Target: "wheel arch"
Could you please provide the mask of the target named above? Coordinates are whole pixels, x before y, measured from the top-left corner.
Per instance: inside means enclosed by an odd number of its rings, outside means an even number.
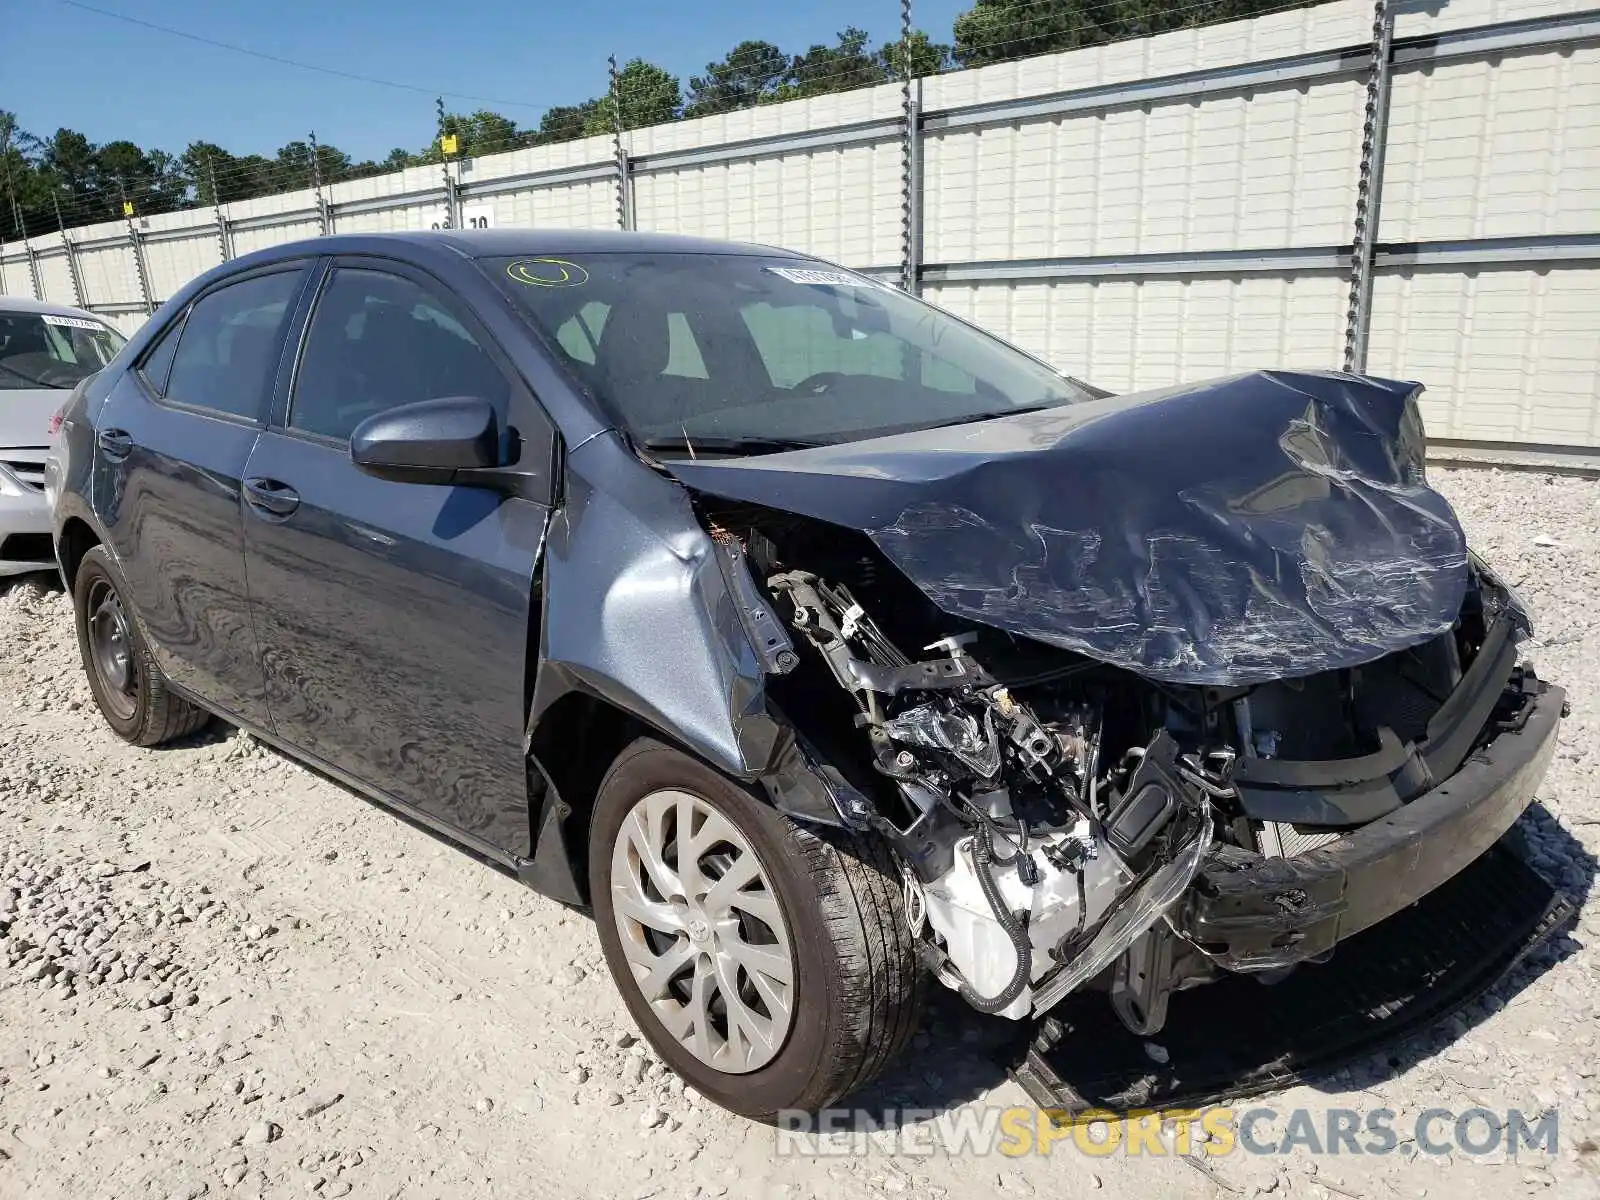
[[[572,690],[554,701],[542,714],[528,740],[530,771],[542,777],[538,807],[531,812],[534,862],[533,885],[571,903],[588,904],[587,842],[596,798],[604,777],[622,751],[640,737],[653,736],[685,750],[680,741],[621,707],[588,691]]]
[[[736,776],[670,729],[589,690],[575,687],[550,703],[539,716],[527,740],[530,776],[533,872],[529,882],[538,889],[573,903],[588,904],[587,843],[595,803],[602,781],[620,754],[639,737],[653,738],[704,764],[790,817],[808,824],[864,830],[869,824],[870,803],[835,768],[819,759],[788,725],[780,725],[784,735],[769,771],[752,780]]]
[[[57,555],[64,583],[69,593],[75,586],[78,569],[85,554],[94,546],[103,544],[103,540],[89,522],[78,516],[71,516],[62,524],[57,541]]]

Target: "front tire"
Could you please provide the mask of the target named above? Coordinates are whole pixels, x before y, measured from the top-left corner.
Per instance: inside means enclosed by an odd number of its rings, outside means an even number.
[[[769,1123],[783,1110],[813,1111],[828,1105],[872,1079],[903,1047],[918,1023],[925,983],[904,914],[902,885],[883,842],[833,829],[802,827],[704,764],[652,739],[639,739],[620,754],[600,787],[591,828],[589,866],[595,918],[608,966],[637,1025],[659,1056],[697,1090],[727,1109]]]
[[[80,655],[97,706],[112,730],[126,741],[148,748],[198,731],[210,721],[210,714],[172,693],[154,661],[126,603],[124,586],[111,558],[102,545],[89,548],[79,564],[72,591]]]

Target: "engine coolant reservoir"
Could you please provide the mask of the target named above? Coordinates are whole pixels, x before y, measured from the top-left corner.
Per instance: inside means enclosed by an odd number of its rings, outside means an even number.
[[[1029,887],[1018,875],[1015,846],[1002,836],[996,838],[992,873],[1007,909],[1026,915],[1033,956],[1029,982],[1036,982],[1056,965],[1049,952],[1065,937],[1094,924],[1112,902],[1126,877],[1114,854],[1093,840],[1087,820],[1080,819],[1074,827],[1029,836],[1028,854],[1037,869],[1040,882]],[[972,856],[973,838],[969,835],[956,843],[952,869],[924,888],[928,923],[944,940],[946,953],[963,978],[982,996],[997,996],[1007,987],[1016,971],[1016,951],[985,897]],[[1032,1010],[1032,988],[1025,988],[1013,1003],[997,1014],[1013,1019],[1025,1018]],[[1082,876],[1082,901],[1080,906],[1079,872]],[[951,987],[960,983],[941,977]]]

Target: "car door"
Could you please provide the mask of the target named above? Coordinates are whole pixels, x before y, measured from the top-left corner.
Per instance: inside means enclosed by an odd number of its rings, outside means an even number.
[[[548,488],[554,429],[471,315],[428,275],[387,261],[346,258],[329,267],[309,316],[285,409],[257,441],[245,473],[246,545],[252,607],[262,643],[266,690],[276,732],[300,749],[434,819],[518,854],[530,849],[523,736],[531,658],[537,651],[536,572],[549,506],[488,488],[397,482],[368,476],[350,462],[349,435],[362,419],[404,403],[458,394],[488,399],[520,439],[522,464]]]
[[[230,278],[196,297],[114,386],[96,420],[94,504],[159,667],[172,683],[250,723],[266,726],[270,720],[245,578],[240,487],[246,461],[264,424],[288,329],[310,271],[304,259]]]

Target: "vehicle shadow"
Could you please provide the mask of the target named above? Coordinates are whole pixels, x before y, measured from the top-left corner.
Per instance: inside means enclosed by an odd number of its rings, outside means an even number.
[[[62,595],[65,590],[57,573],[50,569],[13,575],[0,576],[0,597],[4,597],[11,593],[30,590],[41,595]]]
[[[1053,1011],[1068,1032],[1045,1057],[1061,1088],[1049,1102],[1111,1109],[1202,1105],[1304,1085],[1330,1095],[1379,1086],[1443,1053],[1579,949],[1572,912],[1581,911],[1600,872],[1600,862],[1537,801],[1503,842],[1499,876],[1489,854],[1462,872],[1459,895],[1493,879],[1521,878],[1522,904],[1541,909],[1549,891],[1508,862],[1511,855],[1528,865],[1567,902],[1554,910],[1565,915],[1518,958],[1513,952],[1527,941],[1509,934],[1488,964],[1470,959],[1474,943],[1466,942],[1467,958],[1422,954],[1396,966],[1397,953],[1431,941],[1441,914],[1459,910],[1443,903],[1431,916],[1409,909],[1354,940],[1326,966],[1304,966],[1284,983],[1269,987],[1240,978],[1175,996],[1167,1028],[1147,1040],[1127,1033],[1116,1021],[1103,994],[1079,993]],[[981,1016],[937,985],[927,1017],[912,1047],[872,1085],[843,1102],[888,1129],[976,1101],[1007,1079],[1025,1060],[1034,1026]],[[1352,991],[1350,980],[1373,978],[1364,999],[1379,1006],[1413,1009],[1359,1039],[1363,1021],[1346,1017],[1342,1026],[1327,1018],[1329,996]],[[1232,1058],[1216,1051],[1218,1021],[1248,1010],[1259,1033]],[[1413,933],[1401,934],[1404,922],[1413,922]]]
[[[1507,836],[1507,844],[1573,907],[1573,915],[1564,920],[1475,1001],[1443,1016],[1439,1021],[1379,1053],[1357,1061],[1344,1068],[1308,1076],[1303,1082],[1325,1092],[1338,1092],[1383,1084],[1438,1056],[1494,1016],[1550,970],[1584,948],[1575,934],[1577,915],[1582,912],[1600,875],[1600,859],[1588,851],[1541,802],[1534,802]]]
[[[220,718],[213,718],[205,727],[193,733],[150,748],[156,754],[179,750],[202,748],[219,745],[229,740],[235,732],[236,727]]]
[[[874,1082],[840,1102],[851,1109],[860,1111],[890,1130],[933,1113],[959,1108],[983,1097],[1006,1082],[1026,1052],[1032,1024],[987,1016],[974,1011],[952,991],[930,981],[931,994],[924,1019],[911,1044]],[[1012,1102],[1027,1102],[1018,1094]]]

